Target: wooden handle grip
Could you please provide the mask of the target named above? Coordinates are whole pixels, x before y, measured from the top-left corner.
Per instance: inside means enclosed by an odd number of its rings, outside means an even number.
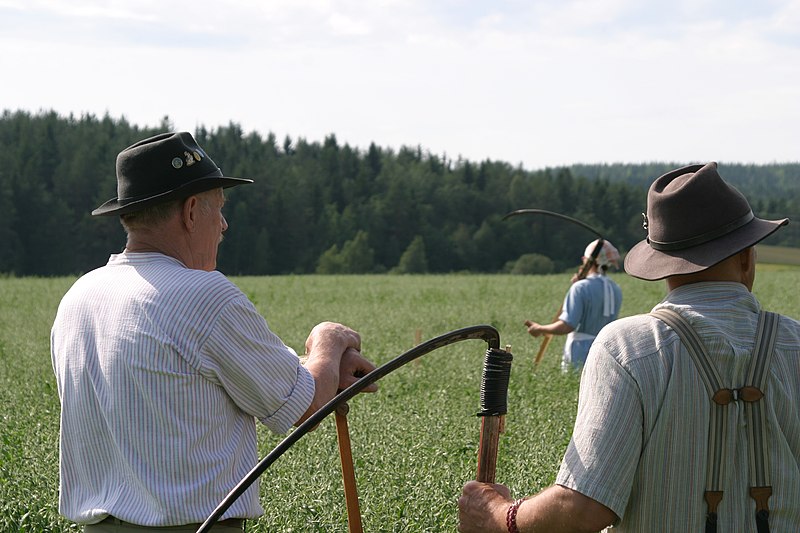
[[[335,413],[335,418],[342,471],[348,520],[349,528],[349,533],[363,533],[354,469],[352,455],[347,419],[347,415],[349,408],[346,403],[339,406]]]

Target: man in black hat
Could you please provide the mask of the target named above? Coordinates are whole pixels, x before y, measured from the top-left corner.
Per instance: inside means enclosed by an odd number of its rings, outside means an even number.
[[[603,328],[593,344],[581,380],[578,412],[573,433],[554,485],[531,499],[512,499],[506,486],[468,482],[459,501],[460,532],[597,531],[613,523],[619,532],[752,531],[800,531],[800,369],[800,323],[787,317],[764,312],[752,292],[756,263],[755,244],[789,222],[785,219],[772,221],[755,218],[745,197],[719,176],[716,163],[683,167],[659,177],[649,188],[645,224],[648,236],[628,253],[624,262],[627,273],[645,280],[666,280],[668,295],[649,314],[623,318]]]
[[[107,264],[81,277],[62,299],[51,333],[51,352],[61,405],[59,511],[91,533],[124,532],[169,527],[171,532],[194,531],[257,462],[256,418],[277,434],[288,431],[375,366],[360,355],[361,339],[357,332],[341,324],[325,322],[313,328],[306,342],[306,358],[302,362],[269,328],[247,297],[216,268],[217,248],[228,225],[222,213],[225,188],[252,182],[246,179],[226,177],[189,133],[167,133],[143,140],[122,151],[117,158],[118,196],[94,210],[93,215],[118,215],[128,236],[124,252],[111,256]],[[256,482],[233,504],[214,528],[218,531],[243,531],[243,520],[263,514]]]

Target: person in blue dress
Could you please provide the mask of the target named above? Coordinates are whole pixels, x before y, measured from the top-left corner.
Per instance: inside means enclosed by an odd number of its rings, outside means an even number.
[[[589,263],[586,277],[580,280],[576,274],[572,279],[573,283],[565,297],[561,312],[553,323],[543,325],[529,320],[525,321],[528,333],[534,337],[545,335],[567,335],[562,360],[562,371],[581,370],[585,362],[591,345],[595,337],[604,326],[617,319],[622,302],[622,292],[619,286],[606,275],[609,267],[618,267],[619,255],[617,249],[605,239],[596,260],[591,260],[592,252],[597,243],[596,239],[587,245],[582,258],[583,264]]]

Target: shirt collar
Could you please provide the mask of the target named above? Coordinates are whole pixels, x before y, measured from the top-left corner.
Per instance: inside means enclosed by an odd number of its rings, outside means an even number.
[[[760,312],[760,304],[756,298],[743,284],[734,282],[699,282],[680,286],[669,292],[663,302],[677,306],[688,305],[697,310],[706,308],[711,309],[716,309],[727,306],[743,306],[756,313]]]

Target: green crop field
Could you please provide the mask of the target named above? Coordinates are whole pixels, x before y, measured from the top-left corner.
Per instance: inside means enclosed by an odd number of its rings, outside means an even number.
[[[758,245],[757,249],[758,261],[770,264],[773,268],[776,266],[792,268],[791,267],[800,265],[800,249],[796,248],[783,247],[764,245]]]
[[[576,374],[562,375],[557,367],[564,338],[554,338],[542,364],[534,370],[533,359],[541,341],[527,336],[522,320],[551,321],[569,282],[569,274],[542,276],[480,275],[404,276],[296,276],[234,278],[279,335],[299,352],[310,329],[319,321],[335,319],[362,332],[364,353],[380,365],[413,347],[418,336],[422,341],[468,325],[487,324],[494,326],[514,353],[505,433],[501,436],[497,480],[510,486],[513,494],[529,494],[551,484],[570,435],[576,408],[579,379]],[[481,341],[464,341],[440,349],[414,361],[380,380],[380,392],[351,399],[349,421],[364,530],[387,532],[455,531],[456,500],[465,481],[474,478],[479,435],[479,384],[486,344]],[[49,354],[49,331],[59,299],[75,279],[18,279],[0,279],[0,530],[33,532],[78,529],[57,515],[59,406]],[[334,425],[330,417],[282,456],[261,478],[261,500],[266,515],[248,525],[248,532],[346,532],[347,523]],[[800,283],[800,268],[764,266],[754,289],[765,308],[800,317],[797,290]],[[648,311],[664,294],[664,282],[647,283],[615,273],[624,293],[622,316]],[[283,438],[260,428],[260,449],[262,458]]]

